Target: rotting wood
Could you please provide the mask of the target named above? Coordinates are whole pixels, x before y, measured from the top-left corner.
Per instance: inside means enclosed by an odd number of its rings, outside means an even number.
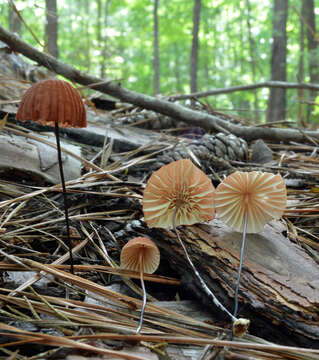
[[[248,234],[240,292],[239,315],[252,320],[251,329],[256,334],[264,335],[273,340],[291,342],[312,346],[319,338],[319,267],[306,253],[301,247],[290,242],[286,237],[281,234],[285,227],[278,227],[278,222],[273,221],[270,225],[266,225],[264,231],[258,234]],[[235,284],[237,279],[237,273],[241,240],[241,233],[234,232],[220,221],[215,219],[208,225],[202,225],[186,227],[180,227],[180,233],[194,263],[200,273],[219,299],[227,308],[232,309]],[[161,250],[162,256],[169,260],[173,267],[182,278],[182,282],[206,305],[210,307],[212,312],[219,312],[213,305],[207,301],[184,257],[183,252],[173,232],[146,228],[142,222],[133,222],[129,228],[132,236],[135,231],[146,234],[156,241]]]
[[[32,177],[39,185],[48,182],[54,184],[60,183],[60,180],[57,174],[57,157],[56,150],[43,143],[34,140],[16,136],[12,134],[5,136],[7,135],[0,134],[0,146],[2,154],[0,161],[0,173],[5,174],[7,177],[11,174],[16,177],[18,173],[22,179],[24,178],[30,180]],[[81,173],[81,162],[69,156],[64,155],[63,160],[66,166],[66,180],[71,180],[80,177]],[[70,144],[63,143],[64,147],[80,156],[81,152],[80,148]],[[43,138],[39,134],[38,138]],[[46,142],[48,139],[46,136],[45,138]]]

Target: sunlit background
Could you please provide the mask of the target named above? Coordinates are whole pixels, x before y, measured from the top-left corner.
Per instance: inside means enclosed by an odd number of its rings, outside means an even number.
[[[59,59],[74,66],[83,71],[105,78],[120,79],[123,86],[135,91],[153,95],[153,0],[58,0],[58,37]],[[202,91],[238,85],[245,85],[270,80],[270,67],[272,28],[271,18],[273,1],[247,0],[202,0],[199,36],[198,79],[198,91]],[[189,0],[160,0],[158,12],[159,29],[160,77],[160,92],[164,95],[190,92],[190,57],[192,41],[193,13],[194,2]],[[300,60],[300,38],[301,20],[294,8],[300,9],[300,1],[290,0],[287,27],[288,44],[287,75],[287,82],[297,82],[298,65]],[[252,91],[246,91],[206,98],[215,109],[238,115],[246,119],[255,119],[256,102]],[[45,1],[34,0],[14,1],[24,20],[41,42],[45,43]],[[287,90],[287,119],[294,120],[297,115],[297,90]],[[257,91],[257,105],[260,118],[264,120],[269,90],[264,88]],[[6,0],[0,0],[0,23],[9,30],[9,21],[10,5]],[[41,47],[22,23],[19,32],[23,40],[40,49]],[[303,56],[305,71],[304,81],[309,81],[307,67],[307,51]],[[316,107],[312,119],[316,121]],[[314,13],[319,14],[319,6]]]

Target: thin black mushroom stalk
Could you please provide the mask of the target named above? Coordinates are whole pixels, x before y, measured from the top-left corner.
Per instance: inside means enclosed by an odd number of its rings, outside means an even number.
[[[58,161],[64,202],[64,208],[66,229],[67,245],[69,249],[69,253],[71,266],[71,273],[74,273],[73,257],[72,252],[72,246],[70,236],[70,227],[69,223],[67,195],[64,177],[59,132],[59,127],[68,127],[81,128],[86,127],[86,111],[82,100],[76,89],[66,81],[55,79],[48,79],[37,83],[30,87],[23,96],[17,112],[16,119],[20,121],[27,121],[31,120],[45,126],[53,126],[55,131]]]

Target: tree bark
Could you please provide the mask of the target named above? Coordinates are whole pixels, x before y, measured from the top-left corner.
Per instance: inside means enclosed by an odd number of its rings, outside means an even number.
[[[58,37],[58,24],[57,5],[57,1],[55,0],[46,0],[46,24],[45,31],[47,42],[47,49],[50,54],[56,58],[58,58],[58,43],[57,45]]]
[[[288,8],[288,0],[274,0],[273,21],[273,40],[271,62],[271,79],[273,80],[286,81],[286,64],[287,42],[286,27]],[[286,94],[285,89],[276,89],[272,88],[270,92],[267,111],[267,122],[285,120],[286,112]]]
[[[198,53],[199,45],[198,36],[199,30],[200,16],[201,0],[194,0],[193,21],[193,33],[192,46],[191,57],[190,76],[191,82],[190,84],[191,92],[197,92],[197,82],[198,60]]]
[[[160,93],[160,70],[159,49],[159,40],[158,19],[158,12],[159,0],[154,0],[154,11],[153,15],[154,21],[154,57],[153,61],[154,69],[154,95],[156,95]]]

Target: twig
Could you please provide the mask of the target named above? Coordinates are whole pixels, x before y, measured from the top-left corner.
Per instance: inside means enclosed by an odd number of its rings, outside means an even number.
[[[260,88],[275,88],[296,89],[319,90],[319,85],[311,83],[291,83],[280,81],[264,81],[266,82],[261,82],[253,84],[245,85],[241,85],[218,89],[205,91],[203,92],[199,92],[188,94],[182,94],[168,97],[172,100],[184,100],[192,98],[198,98],[218,95],[223,94],[227,94],[240,91],[245,91],[254,90]]]

